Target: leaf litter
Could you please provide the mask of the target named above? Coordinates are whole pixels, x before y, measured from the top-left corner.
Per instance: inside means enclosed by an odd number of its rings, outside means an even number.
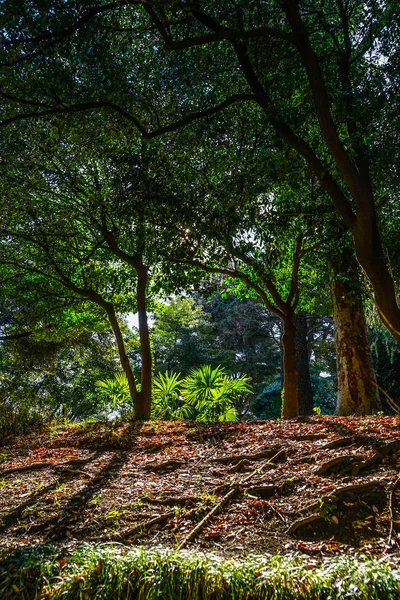
[[[358,550],[378,558],[397,550],[400,537],[400,491],[398,481],[400,461],[400,417],[375,416],[362,418],[315,416],[289,421],[261,421],[242,423],[147,422],[87,423],[41,430],[18,438],[3,440],[0,450],[0,551],[41,543],[79,544],[83,542],[115,542],[144,547],[162,546],[216,552],[228,557],[242,556],[253,552],[275,554],[298,552],[315,557]]]

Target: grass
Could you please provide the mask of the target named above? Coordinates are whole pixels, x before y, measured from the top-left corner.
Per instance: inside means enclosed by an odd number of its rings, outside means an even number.
[[[254,556],[242,561],[221,559],[215,555],[160,549],[146,550],[138,548],[128,549],[121,545],[94,545],[84,544],[67,557],[54,547],[46,546],[20,550],[0,560],[0,597],[4,600],[34,600],[38,599],[59,600],[66,598],[70,600],[96,599],[109,600],[287,600],[336,600],[350,598],[357,600],[394,600],[400,598],[400,569],[386,560],[373,560],[366,557],[343,557],[339,559],[326,559],[317,564],[310,559],[306,562],[298,556],[284,557],[266,557]]]

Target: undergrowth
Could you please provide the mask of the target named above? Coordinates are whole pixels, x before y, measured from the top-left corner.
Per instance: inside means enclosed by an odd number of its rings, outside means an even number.
[[[0,559],[0,598],[4,600],[67,599],[72,600],[94,599],[111,600],[290,600],[335,600],[349,598],[356,600],[394,600],[400,598],[400,569],[385,560],[373,560],[366,557],[343,557],[339,559],[326,559],[319,562],[303,559],[298,556],[262,557],[253,555],[242,561],[221,559],[215,555],[159,549],[150,551],[138,548],[130,549],[117,545],[97,545],[83,544],[68,556],[57,548],[46,546],[19,550]]]

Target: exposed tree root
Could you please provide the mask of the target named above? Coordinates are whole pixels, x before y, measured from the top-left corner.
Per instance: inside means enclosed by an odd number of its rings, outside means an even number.
[[[266,485],[257,485],[246,488],[246,492],[251,495],[265,499],[269,498],[276,494],[277,492],[281,491],[281,487],[273,484]]]
[[[399,439],[395,439],[383,445],[379,448],[380,453],[384,456],[386,456],[399,450],[400,450],[400,441]]]
[[[45,462],[38,462],[13,468],[8,470],[0,471],[0,477],[4,477],[12,474],[38,470],[49,468],[53,468],[55,465]]]
[[[134,527],[119,533],[119,537],[128,538],[136,534],[149,529],[154,525],[164,522],[166,520],[175,516],[175,511],[173,510],[153,518],[148,521],[144,523],[139,524]]]
[[[320,512],[311,515],[307,517],[301,518],[295,521],[286,531],[287,534],[291,534],[304,525],[306,525],[314,522],[319,520],[323,520],[323,518]]]
[[[332,440],[326,444],[321,448],[322,450],[329,449],[334,449],[344,447],[351,445],[355,443],[354,439],[350,437],[343,437],[341,438]]]
[[[251,465],[251,461],[247,459],[243,459],[229,469],[229,472],[237,472],[243,469],[247,468]]]
[[[151,504],[163,505],[170,506],[183,506],[189,503],[193,503],[202,499],[198,496],[169,496],[171,497],[159,498],[146,498],[146,501]]]
[[[272,456],[269,461],[259,468],[250,473],[240,482],[233,485],[218,504],[213,507],[207,514],[189,533],[182,541],[179,546],[180,549],[185,546],[197,536],[213,517],[216,514],[239,492],[243,490],[243,486],[252,478],[270,465],[274,464],[284,456],[286,456],[286,452],[282,449]]]
[[[337,500],[340,496],[348,493],[357,492],[371,488],[378,488],[376,487],[384,488],[384,485],[378,480],[373,480],[368,482],[357,484],[348,485],[340,487],[325,495],[321,497],[313,503],[306,506],[298,512],[302,513],[308,511],[313,511],[319,508],[321,504],[331,502]]]
[[[154,462],[144,465],[142,470],[159,471],[170,470],[178,468],[184,465],[185,463],[181,461],[173,459],[158,463]]]
[[[352,475],[357,476],[360,470],[371,467],[372,466],[376,464],[381,460],[382,460],[383,456],[380,452],[376,452],[376,453],[367,459],[362,461],[359,463],[353,466],[351,470],[352,474]]]
[[[323,439],[327,438],[325,434],[305,434],[301,435],[292,435],[288,438],[293,439],[297,441],[310,441]]]
[[[336,457],[325,462],[315,470],[315,475],[322,475],[334,468],[343,463],[343,469],[338,470],[342,476],[343,475],[350,472],[353,476],[357,476],[360,471],[371,467],[377,464],[385,457],[399,450],[400,450],[400,440],[396,439],[389,442],[379,447],[378,451],[365,460],[363,455],[347,455]],[[349,438],[341,438],[345,440]],[[330,447],[334,447],[332,444]]]
[[[189,533],[181,542],[179,545],[179,549],[181,549],[193,540],[204,528],[212,518],[216,514],[236,495],[239,490],[239,485],[236,485],[229,490],[229,491],[222,499],[219,503],[212,508],[206,515]]]
[[[352,454],[354,455],[347,455],[336,457],[327,461],[321,465],[315,470],[315,474],[320,476],[326,473],[333,468],[341,464],[343,464],[346,469],[349,465],[353,465],[354,463],[363,461],[364,457],[363,455],[358,455]]]
[[[274,456],[278,448],[274,447],[272,448],[268,448],[264,450],[253,453],[239,454],[231,456],[216,457],[211,459],[212,462],[219,462],[223,463],[238,462],[242,460],[255,461],[267,458]]]

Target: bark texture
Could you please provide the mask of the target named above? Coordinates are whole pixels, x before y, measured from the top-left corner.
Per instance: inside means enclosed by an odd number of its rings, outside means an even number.
[[[283,347],[284,388],[283,407],[282,418],[296,418],[299,414],[299,403],[296,358],[296,336],[295,317],[286,317],[283,321],[283,335],[282,339]]]
[[[152,358],[146,304],[147,275],[148,269],[142,262],[136,269],[138,277],[137,290],[137,303],[139,331],[142,364],[141,367],[141,390],[138,395],[137,409],[135,411],[135,415],[137,419],[150,419],[151,407],[152,379]]]
[[[340,255],[335,256],[330,265],[330,283],[333,311],[337,359],[338,393],[336,413],[340,415],[371,415],[380,410],[380,400],[378,391],[375,384],[375,376],[367,333],[359,279],[358,266],[353,254],[347,250]]]
[[[307,312],[298,312],[295,317],[295,327],[296,331],[295,335],[296,343],[296,360],[297,380],[299,415],[313,415],[313,397],[309,365],[309,354],[308,333]]]

